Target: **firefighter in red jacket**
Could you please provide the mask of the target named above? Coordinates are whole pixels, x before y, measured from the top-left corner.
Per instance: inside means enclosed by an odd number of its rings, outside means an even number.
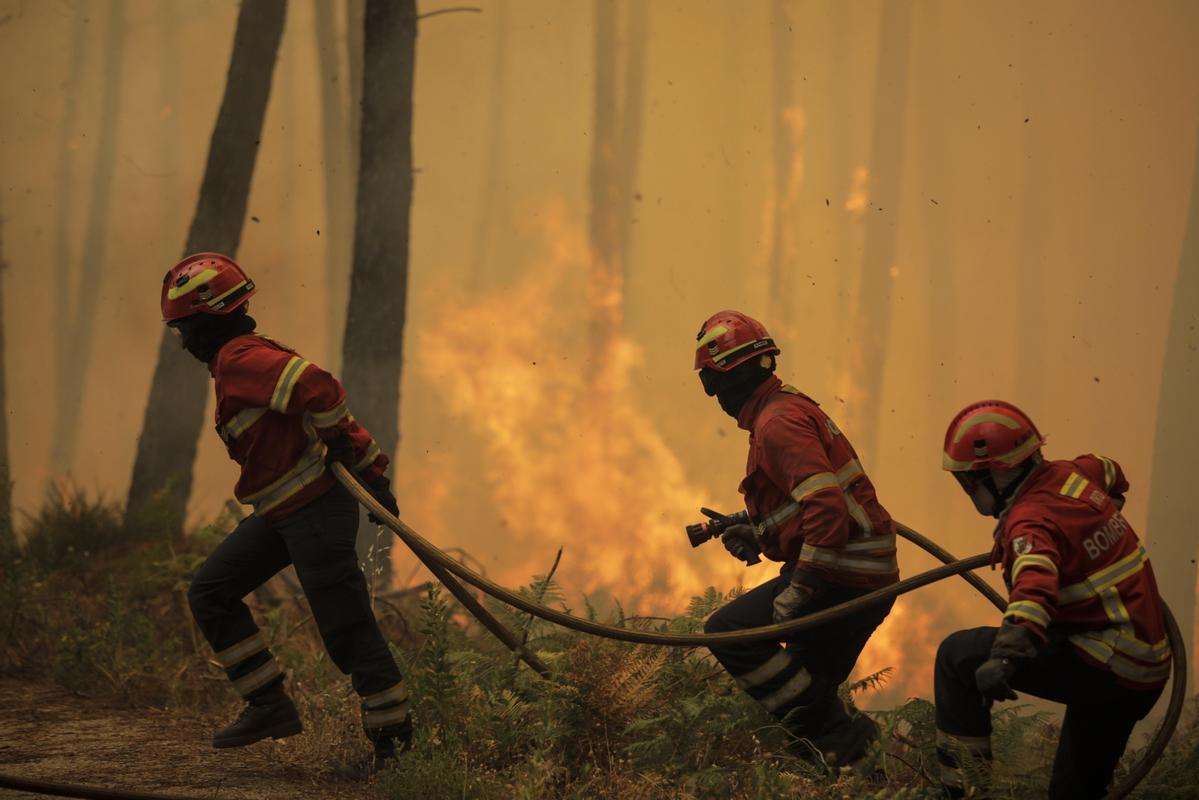
[[[743,561],[760,554],[783,564],[780,575],[731,601],[709,617],[704,629],[711,634],[777,623],[842,603],[898,580],[894,526],[847,438],[813,400],[774,376],[778,348],[762,324],[738,311],[721,311],[707,320],[698,334],[695,365],[705,391],[750,435],[747,474],[740,486],[752,524],[732,525],[721,538],[727,549]],[[804,632],[783,642],[763,641],[731,646],[714,646],[710,649],[742,689],[778,719],[800,742],[796,748],[802,756],[837,767],[858,761],[878,734],[875,722],[841,701],[838,692],[872,633],[887,615],[894,601],[871,605],[833,625]]]
[[[301,732],[301,721],[284,687],[284,674],[242,598],[289,564],[293,564],[330,658],[351,681],[361,700],[363,727],[375,748],[375,765],[407,746],[411,736],[407,690],[395,662],[377,626],[355,550],[359,513],[355,499],[333,478],[326,464],[339,460],[355,473],[393,514],[397,508],[384,473],[389,459],[348,410],[345,391],[335,378],[285,346],[254,332],[256,322],[245,312],[256,287],[234,261],[217,253],[200,253],[185,258],[166,273],[161,296],[163,319],[180,337],[183,348],[208,366],[216,387],[216,430],[242,471],[234,495],[255,509],[217,548],[195,574],[188,594],[194,618],[246,706],[236,721],[214,735],[213,747],[240,747],[268,737],[279,739]]]
[[[942,781],[952,796],[963,796],[971,789],[963,758],[990,760],[991,702],[1016,698],[1016,690],[1065,704],[1066,710],[1049,789],[1050,798],[1097,798],[1103,796],[1136,721],[1145,717],[1157,700],[1169,675],[1171,654],[1164,626],[1162,603],[1146,551],[1121,511],[1128,485],[1118,464],[1102,456],[1084,455],[1071,460],[1047,461],[1041,456],[1042,437],[1030,419],[1011,403],[985,400],[966,407],[949,425],[944,444],[944,468],[952,473],[981,514],[997,517],[992,563],[1001,563],[1010,598],[1001,625],[952,633],[940,646],[935,665],[935,699]]]

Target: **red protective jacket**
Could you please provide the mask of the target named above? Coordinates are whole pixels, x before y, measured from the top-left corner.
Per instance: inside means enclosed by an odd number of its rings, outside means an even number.
[[[1084,455],[1070,461],[1045,461],[1030,474],[997,526],[993,563],[1002,563],[1010,600],[1004,618],[1023,626],[1044,641],[1050,631],[1062,631],[1088,664],[1111,670],[1124,684],[1141,689],[1162,686],[1169,675],[1171,654],[1164,627],[1162,604],[1147,553],[1113,498],[1122,503],[1128,484],[1118,464],[1102,456]]]
[[[347,410],[345,390],[332,375],[307,361],[286,346],[253,332],[233,339],[223,345],[208,366],[216,385],[216,427],[232,458],[242,467],[234,492],[239,502],[253,506],[256,514],[271,520],[281,520],[328,490],[335,480],[325,467],[326,442],[347,434],[353,443],[358,475],[367,483],[383,473],[389,461],[368,433]]]
[[[750,432],[747,474],[740,487],[767,557],[799,569],[818,573],[837,584],[874,588],[898,581],[894,526],[848,440],[815,401],[772,376],[752,394],[738,416],[738,426]]]

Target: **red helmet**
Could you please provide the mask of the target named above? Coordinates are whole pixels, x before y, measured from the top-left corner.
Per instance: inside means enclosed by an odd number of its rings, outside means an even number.
[[[997,400],[987,400],[971,404],[958,413],[948,427],[944,441],[943,468],[951,472],[963,472],[984,468],[1004,470],[1013,468],[1028,458],[1044,444],[1044,439],[1027,415],[1010,403]]]
[[[703,325],[698,335],[694,369],[708,368],[721,372],[727,372],[739,365],[759,355],[776,354],[780,352],[764,326],[755,319],[736,311],[726,310],[712,315]]]
[[[223,315],[246,303],[257,289],[238,264],[228,257],[217,253],[203,252],[188,256],[171,268],[164,277],[161,298],[162,318],[169,323],[197,314]]]

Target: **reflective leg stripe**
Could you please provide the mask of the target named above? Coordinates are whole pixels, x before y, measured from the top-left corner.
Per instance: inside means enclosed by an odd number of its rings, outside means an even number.
[[[388,689],[362,698],[363,705],[368,709],[375,709],[394,704],[409,701],[409,693],[405,684],[401,681]]]
[[[368,729],[380,728],[402,722],[409,717],[409,702],[406,701],[400,704],[376,710],[364,710],[363,715],[363,726]]]
[[[957,749],[963,750],[971,755],[989,757],[991,753],[991,739],[990,735],[982,736],[967,736],[950,734],[939,730],[936,733],[936,744],[938,748],[945,747],[950,750]]]
[[[806,669],[802,668],[784,684],[784,685],[774,692],[759,700],[763,707],[772,712],[793,702],[808,689],[812,682],[812,677]]]
[[[215,654],[214,659],[221,667],[227,669],[236,665],[250,656],[267,649],[267,645],[260,631],[247,638]]]
[[[792,658],[785,650],[780,649],[775,655],[763,664],[746,674],[734,677],[736,682],[742,689],[748,690],[763,685],[776,677],[792,663]]]
[[[277,662],[272,658],[271,660],[249,673],[233,681],[234,689],[243,697],[249,697],[257,690],[263,687],[283,673]]]

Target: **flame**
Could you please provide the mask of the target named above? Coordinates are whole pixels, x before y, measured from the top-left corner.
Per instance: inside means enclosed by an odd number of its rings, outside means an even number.
[[[888,681],[879,693],[892,701],[908,696],[930,696],[932,688],[932,671],[933,657],[939,644],[938,634],[934,629],[932,612],[923,604],[918,603],[912,595],[905,595],[899,599],[886,619],[874,633],[859,658],[850,680],[860,679],[890,666],[892,672]]]
[[[545,253],[514,286],[474,301],[450,300],[432,317],[435,321],[417,349],[417,368],[439,391],[450,413],[462,418],[481,438],[485,487],[464,487],[464,491],[485,491],[502,514],[511,546],[506,548],[501,580],[522,582],[544,570],[555,548],[566,545],[559,577],[563,586],[622,600],[630,610],[651,609],[660,614],[678,613],[688,598],[714,584],[724,589],[736,584],[743,569],[716,544],[695,553],[687,547],[683,527],[709,499],[688,482],[682,465],[640,406],[630,376],[644,363],[640,347],[628,337],[614,333],[601,343],[593,360],[578,356],[588,346],[587,331],[569,298],[586,297],[591,318],[610,314],[619,283],[611,282],[601,291],[587,291],[589,265],[595,264],[585,237],[559,203],[536,216]]]

